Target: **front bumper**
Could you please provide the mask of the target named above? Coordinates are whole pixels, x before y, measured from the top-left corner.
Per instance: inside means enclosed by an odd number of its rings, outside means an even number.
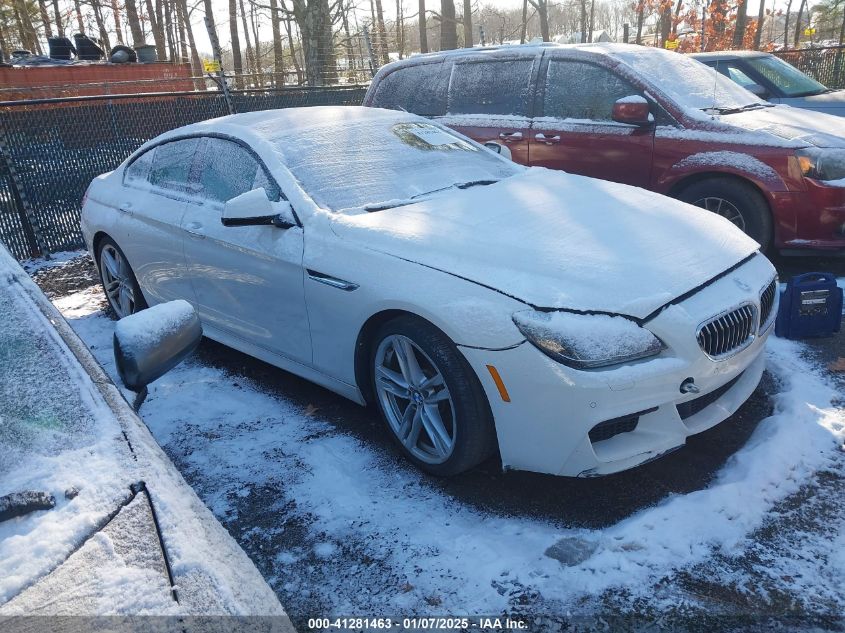
[[[773,195],[773,204],[778,226],[775,246],[784,251],[825,251],[829,253],[845,253],[845,187],[829,186],[823,182],[805,178],[806,190],[798,192],[780,192]]]
[[[756,389],[764,369],[764,344],[772,330],[777,306],[751,343],[737,354],[716,362],[703,353],[696,340],[697,327],[725,307],[751,302],[759,307],[759,293],[771,279],[775,271],[764,257],[757,256],[739,269],[722,278],[677,305],[670,306],[646,325],[669,346],[659,357],[607,370],[579,371],[555,362],[527,342],[506,350],[460,348],[480,378],[493,411],[503,467],[568,476],[598,476],[622,471],[652,460],[684,445],[687,437],[713,427],[734,413]],[[590,430],[607,420],[628,419],[639,413],[635,428],[604,439],[590,439]],[[511,399],[506,403],[486,366],[495,366]],[[692,377],[700,393],[681,393],[680,386]],[[696,405],[678,407],[702,397]]]

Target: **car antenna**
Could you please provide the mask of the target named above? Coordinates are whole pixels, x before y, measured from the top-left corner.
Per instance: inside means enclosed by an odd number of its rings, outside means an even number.
[[[717,85],[719,70],[719,66],[720,60],[716,59],[716,65],[714,69],[714,79],[713,96],[711,109],[711,120],[715,120],[715,114],[714,114],[716,106],[716,97]]]

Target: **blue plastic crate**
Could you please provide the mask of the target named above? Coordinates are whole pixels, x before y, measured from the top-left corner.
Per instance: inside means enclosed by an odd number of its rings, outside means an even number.
[[[829,273],[812,272],[796,276],[789,280],[785,289],[781,296],[780,305],[776,321],[775,332],[777,336],[792,339],[798,339],[829,336],[840,330],[842,317],[843,291],[837,286],[835,276]]]

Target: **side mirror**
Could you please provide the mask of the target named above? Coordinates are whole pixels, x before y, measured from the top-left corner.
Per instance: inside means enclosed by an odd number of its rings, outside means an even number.
[[[269,200],[263,187],[259,187],[235,197],[225,203],[221,219],[222,224],[227,227],[240,226],[272,225],[281,228],[291,228],[297,225],[290,202],[284,201],[274,203]]]
[[[512,155],[511,150],[507,147],[501,144],[494,141],[489,141],[484,143],[484,146],[494,152],[501,155],[509,160],[512,160]]]
[[[747,90],[756,96],[764,100],[768,100],[770,95],[767,89],[763,86],[756,83],[755,83],[744,86]]]
[[[136,411],[146,396],[147,386],[175,367],[195,349],[201,340],[203,332],[198,315],[191,304],[183,300],[177,300],[160,304],[122,319],[116,325],[113,340],[114,354],[118,372],[123,383],[127,388],[137,393],[135,404]]]
[[[612,109],[612,119],[617,122],[643,127],[651,125],[654,121],[650,113],[650,107],[648,102],[644,97],[637,95],[632,95],[620,99],[615,102]]]

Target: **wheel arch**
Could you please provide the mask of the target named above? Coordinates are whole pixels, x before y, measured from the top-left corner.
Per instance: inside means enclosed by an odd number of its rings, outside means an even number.
[[[772,212],[770,199],[766,192],[766,189],[753,179],[730,171],[721,171],[717,169],[710,169],[706,171],[689,173],[682,176],[671,184],[666,193],[670,197],[677,198],[687,188],[699,182],[710,179],[718,179],[729,180],[750,186],[756,190],[766,201],[770,214]]]
[[[114,240],[114,239],[104,231],[98,230],[94,235],[92,239],[92,257],[97,268],[99,271],[99,258],[98,256],[100,245],[105,237]]]

